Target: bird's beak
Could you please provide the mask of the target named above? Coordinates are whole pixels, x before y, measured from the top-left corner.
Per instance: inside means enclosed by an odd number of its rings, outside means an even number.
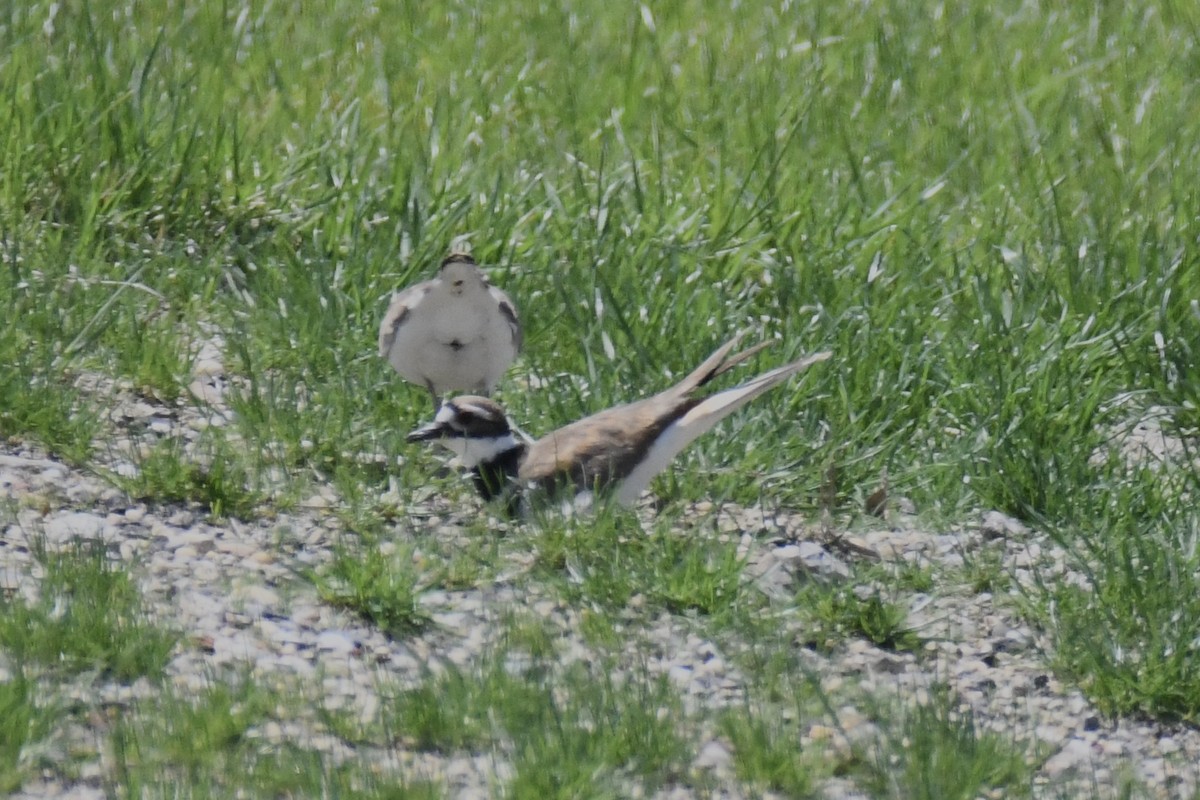
[[[437,421],[433,421],[409,433],[405,439],[409,442],[423,442],[435,440],[442,438],[447,434],[447,427],[445,423]]]

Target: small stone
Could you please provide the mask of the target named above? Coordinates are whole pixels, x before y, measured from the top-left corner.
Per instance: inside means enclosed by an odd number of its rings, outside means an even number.
[[[713,656],[704,660],[697,669],[697,674],[706,675],[718,675],[724,673],[726,669],[726,665],[723,659],[719,656]]]
[[[235,628],[248,628],[253,624],[253,620],[249,615],[239,612],[230,610],[226,610],[223,615],[224,621]]]
[[[131,562],[145,550],[145,543],[140,541],[129,539],[125,539],[119,542],[118,548],[122,561],[127,562]]]
[[[358,648],[358,644],[353,637],[344,632],[335,630],[321,632],[317,637],[316,646],[318,650],[335,654],[352,655]]]
[[[154,406],[146,402],[138,400],[131,404],[125,405],[121,410],[121,414],[127,418],[132,419],[145,419],[157,414],[161,414],[167,410],[159,406]]]
[[[872,668],[876,671],[882,673],[896,675],[903,674],[907,669],[908,660],[901,656],[886,653],[878,656],[872,664]]]
[[[212,357],[198,359],[193,366],[192,373],[193,377],[200,378],[214,377],[223,375],[225,371],[223,364],[218,358]]]
[[[279,671],[288,671],[304,677],[310,677],[314,675],[316,670],[309,658],[302,657],[294,654],[285,654],[264,659],[260,666],[264,672]]]
[[[994,509],[983,514],[980,526],[980,530],[985,539],[996,539],[1014,537],[1022,537],[1029,534],[1029,528],[1018,520]]]
[[[732,755],[728,748],[719,741],[713,740],[702,746],[693,763],[694,768],[704,770],[727,770],[732,764],[733,760]]]
[[[813,741],[825,741],[839,735],[837,730],[831,727],[820,724],[813,724],[808,731],[808,738]]]
[[[1092,759],[1093,753],[1091,747],[1086,741],[1076,738],[1070,738],[1056,754],[1047,760],[1043,766],[1045,773],[1053,779],[1080,773],[1089,763]]]
[[[1119,740],[1101,738],[1097,743],[1100,749],[1102,755],[1109,758],[1122,757],[1127,754],[1127,749],[1125,743]]]
[[[218,552],[234,556],[240,559],[248,557],[258,551],[257,547],[251,543],[229,538],[223,537],[215,540],[215,547]]]
[[[38,477],[43,485],[48,483],[53,484],[59,483],[67,478],[67,472],[65,468],[57,464],[53,464],[39,473]]]
[[[1047,744],[1054,746],[1068,739],[1070,732],[1065,726],[1054,724],[1044,724],[1038,726],[1035,732],[1036,737]]]
[[[1080,715],[1089,709],[1090,706],[1086,698],[1081,693],[1075,693],[1066,698],[1066,707],[1069,713],[1073,715]]]
[[[120,461],[115,463],[112,467],[113,472],[120,477],[132,479],[137,477],[140,472],[139,468],[133,463],[128,461]]]
[[[969,675],[974,676],[985,675],[989,673],[994,665],[991,665],[981,659],[973,658],[967,658],[962,660],[957,664],[956,671],[958,675],[963,676]]]
[[[681,687],[686,687],[691,683],[694,676],[693,671],[690,667],[682,665],[673,665],[668,672],[668,677],[677,685]]]
[[[317,493],[300,502],[300,507],[317,510],[332,507],[331,501],[320,493]]]
[[[200,530],[187,530],[176,534],[167,542],[167,550],[177,551],[177,557],[181,557],[178,552],[184,548],[190,548],[188,558],[193,557],[197,554],[205,554],[213,550],[216,545],[214,536],[211,532]]]
[[[831,554],[817,542],[803,541],[798,543],[776,548],[772,554],[775,559],[785,565],[793,573],[805,571],[825,576],[844,578],[849,577],[850,571],[846,564]]]
[[[248,609],[252,608],[258,613],[267,610],[271,610],[280,605],[280,598],[278,593],[265,586],[254,584],[244,584],[235,588],[230,595],[232,599],[245,605]]]
[[[869,718],[859,710],[852,706],[844,706],[837,711],[837,716],[839,727],[843,730],[849,732],[869,722]]]
[[[1143,759],[1139,765],[1139,772],[1142,779],[1152,784],[1160,785],[1165,782],[1167,772],[1165,759],[1158,757]]]
[[[315,626],[321,621],[321,607],[309,604],[301,604],[293,608],[292,613],[292,617],[298,624],[308,626]]]
[[[193,562],[189,563],[192,578],[202,583],[215,583],[221,576],[219,567],[211,561],[207,559],[198,559]]]
[[[271,720],[266,723],[262,729],[262,735],[265,740],[274,744],[282,742],[284,738],[284,732],[282,727],[278,722]]]
[[[464,647],[454,647],[446,652],[446,658],[453,664],[458,667],[465,667],[469,665],[474,655],[470,650]]]
[[[230,634],[217,634],[212,637],[213,659],[215,663],[228,663],[240,660],[254,660],[259,654],[262,648],[256,638],[247,632],[238,632]]]
[[[868,796],[850,779],[835,777],[823,781],[819,796],[833,800],[868,800]],[[778,795],[771,794],[765,796],[774,797]]]
[[[93,540],[101,538],[106,528],[105,519],[95,514],[83,512],[72,512],[58,515],[46,522],[43,529],[47,539],[57,543],[65,543],[75,539]]]

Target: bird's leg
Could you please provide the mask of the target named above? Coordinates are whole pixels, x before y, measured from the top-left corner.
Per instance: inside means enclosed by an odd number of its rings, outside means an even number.
[[[431,381],[426,380],[426,387],[430,393],[433,400],[434,410],[435,415],[441,408],[442,404],[442,400],[435,389]]]

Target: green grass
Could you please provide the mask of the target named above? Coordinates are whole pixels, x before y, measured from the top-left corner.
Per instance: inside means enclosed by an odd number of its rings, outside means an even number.
[[[512,762],[514,773],[505,790],[514,797],[623,796],[622,780],[634,779],[650,790],[683,773],[688,744],[677,729],[682,713],[677,697],[664,680],[641,675],[612,675],[605,664],[575,664],[560,670],[536,657],[525,670],[514,669],[502,653],[489,656],[481,673],[467,673],[454,669],[413,689],[398,693],[388,701],[385,713],[392,733],[401,743],[420,750],[442,752],[496,750]]]
[[[205,778],[225,773],[245,750],[256,748],[248,734],[270,720],[279,698],[246,680],[237,685],[216,684],[194,698],[169,697],[159,702],[164,706],[161,718],[165,723],[160,731],[153,728],[157,714],[148,719],[151,730],[135,731],[124,719],[119,722],[115,735],[120,754],[126,758],[125,769],[135,765],[150,776],[157,770],[170,769],[184,782],[195,785]],[[137,752],[142,746],[150,752]]]
[[[579,519],[548,516],[539,524],[532,542],[541,576],[558,581],[564,595],[574,602],[587,602],[616,611],[637,598],[676,614],[701,614],[722,622],[733,622],[745,612],[759,608],[762,601],[743,574],[744,560],[738,551],[738,540],[718,539],[700,525],[674,529],[669,516],[646,532],[629,512],[613,508],[602,508],[594,515]]]
[[[937,578],[932,567],[925,564],[904,561],[897,568],[895,578],[895,582],[897,586],[919,593],[925,593],[933,591],[937,586]]]
[[[7,793],[13,792],[22,785],[29,772],[28,751],[36,747],[50,735],[60,714],[60,709],[43,702],[39,704],[37,684],[21,671],[0,683],[0,791]]]
[[[979,552],[963,554],[963,562],[962,577],[971,592],[977,594],[987,592],[996,593],[1008,586],[1010,582],[1009,576],[1005,573],[1001,555],[995,550],[986,549]]]
[[[814,779],[825,771],[819,758],[804,751],[799,742],[799,732],[792,726],[764,720],[761,713],[755,714],[747,712],[728,712],[720,721],[721,732],[730,740],[734,751],[735,767],[740,777],[752,785],[795,798],[816,796]]]
[[[241,796],[312,796],[324,793],[353,798],[442,797],[441,787],[422,781],[381,778],[368,765],[353,761],[335,765],[326,753],[292,738],[273,739],[269,726],[290,720],[279,715],[292,713],[296,705],[288,701],[280,690],[267,688],[245,677],[215,682],[194,697],[169,694],[150,704],[140,705],[118,717],[109,736],[113,764],[106,787],[113,797],[204,797],[231,798]]]
[[[198,352],[180,334],[177,321],[161,315],[143,319],[141,314],[131,313],[123,316],[121,322],[125,327],[108,330],[116,360],[114,373],[131,381],[136,392],[165,403],[173,403],[186,396],[192,358]]]
[[[228,517],[249,518],[265,498],[263,493],[254,488],[254,476],[242,450],[218,436],[207,446],[189,453],[178,440],[163,440],[146,446],[135,459],[136,475],[131,478],[115,477],[115,481],[134,499],[188,504],[195,503],[206,509],[210,518],[218,520]]]
[[[820,648],[831,648],[848,636],[860,637],[883,649],[898,651],[915,651],[921,646],[920,636],[906,625],[907,614],[895,601],[885,598],[878,588],[843,586],[824,586],[815,583],[804,586],[797,596],[797,607],[807,610],[814,627],[805,634],[806,640]]]
[[[960,522],[995,508],[1051,532],[1092,585],[1073,588],[1044,575],[1021,606],[1053,639],[1053,665],[1108,712],[1194,722],[1198,711],[1195,515],[1200,257],[1195,246],[1200,166],[1197,13],[1190,5],[1159,0],[1140,6],[1001,2],[830,4],[813,0],[735,9],[699,0],[636,7],[455,2],[434,11],[404,3],[259,8],[248,4],[56,4],[41,0],[0,11],[0,438],[104,475],[145,504],[196,504],[217,521],[284,513],[319,483],[337,488],[341,523],[371,544],[338,552],[328,570],[310,576],[325,598],[399,638],[425,631],[416,596],[425,585],[473,592],[499,578],[581,609],[588,642],[613,652],[640,614],[670,614],[712,633],[755,632],[775,615],[812,621],[822,646],[856,635],[898,650],[919,646],[901,614],[904,591],[937,592],[945,575],[900,573],[894,592],[860,598],[841,587],[800,592],[791,606],[769,603],[746,580],[736,544],[698,530],[668,531],[683,503],[701,498],[811,513],[831,465],[838,472],[833,517],[856,513],[882,474],[929,519]],[[740,375],[822,348],[835,357],[752,404],[694,446],[652,485],[666,511],[647,533],[629,515],[603,510],[594,521],[497,528],[483,518],[456,545],[430,543],[428,572],[402,562],[414,536],[405,516],[428,514],[428,485],[469,503],[463,483],[431,478],[437,462],[402,439],[430,410],[423,389],[404,385],[372,351],[389,292],[427,274],[457,236],[523,308],[527,348],[500,391],[515,420],[534,434],[671,384],[738,329],[778,341]],[[121,679],[159,674],[173,638],[144,623],[129,581],[93,553],[50,558],[39,602],[4,599],[3,656],[69,672],[94,669]],[[170,405],[183,417],[209,411],[187,391],[199,346],[220,336],[232,419],[190,445],[167,440],[140,452],[135,478],[112,474],[108,444],[124,435],[109,411],[130,394]],[[1153,406],[1189,450],[1152,472],[1126,465],[1117,439]],[[1012,585],[985,554],[951,578],[981,592]],[[545,771],[547,789],[523,766],[521,791],[558,791],[580,777]],[[568,763],[576,743],[564,739],[529,752]],[[286,769],[341,780],[306,754]],[[84,592],[101,608],[74,611]]]
[[[1025,757],[1029,746],[977,727],[971,710],[958,707],[952,695],[943,688],[933,690],[928,701],[905,709],[894,721],[894,727],[882,732],[869,773],[868,783],[874,797],[919,798],[959,798],[966,800],[999,790],[1006,796],[1029,796],[1032,771]]]
[[[327,602],[350,611],[394,637],[400,637],[420,631],[430,622],[418,603],[425,575],[421,567],[416,563],[411,549],[398,549],[386,543],[361,543],[341,546],[327,570],[313,576],[320,596]]]
[[[19,330],[10,317],[6,321],[6,329],[0,339],[0,361],[5,367],[0,373],[0,436],[19,440],[26,439],[49,448],[66,461],[75,464],[86,463],[92,452],[92,438],[99,416],[96,408],[86,406],[68,376],[54,366],[50,340],[41,338],[36,332]],[[8,315],[14,311],[10,306]]]
[[[1146,713],[1159,718],[1195,722],[1200,720],[1200,670],[1195,661],[1200,642],[1200,518],[1182,489],[1157,472],[1141,468],[1126,476],[1127,481],[1116,486],[1100,485],[1090,493],[1088,506],[1100,514],[1099,528],[1059,528],[1057,536],[1079,548],[1080,569],[1087,575],[1090,585],[1049,585],[1043,588],[1050,602],[1040,616],[1054,636],[1056,661],[1060,669],[1080,683],[1101,709],[1113,714]]]
[[[41,552],[38,557],[43,573],[36,602],[0,594],[0,651],[15,665],[35,664],[51,673],[74,674],[91,671],[126,683],[141,677],[157,680],[162,676],[179,636],[151,622],[139,593],[126,570],[110,560],[102,543],[80,543],[60,553]]]

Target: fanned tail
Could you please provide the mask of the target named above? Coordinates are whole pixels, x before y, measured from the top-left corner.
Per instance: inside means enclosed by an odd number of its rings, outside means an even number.
[[[674,388],[681,394],[687,395],[736,366],[744,362],[763,349],[773,344],[772,339],[759,343],[733,356],[728,355],[744,337],[746,332],[742,331],[712,354]]]
[[[811,365],[829,359],[832,353],[823,351],[769,371],[741,385],[717,393],[700,402],[669,427],[655,443],[646,457],[622,484],[617,499],[620,504],[632,505],[652,478],[666,467],[683,449],[726,417],[769,390]],[[687,380],[697,378],[698,386],[755,353],[761,346],[755,347],[726,361],[719,360],[737,343],[735,338],[701,366],[710,371],[702,374],[699,368]]]

